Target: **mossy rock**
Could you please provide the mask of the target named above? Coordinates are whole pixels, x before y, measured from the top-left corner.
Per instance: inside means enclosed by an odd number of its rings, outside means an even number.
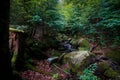
[[[80,65],[78,64],[70,64],[70,68],[72,72],[76,72],[76,73],[80,71]]]
[[[99,62],[98,65],[97,71],[102,74],[103,74],[107,77],[115,80],[116,77],[118,77],[119,73],[112,69],[106,61],[101,61],[103,62]]]
[[[88,50],[88,48],[82,47],[77,48],[80,50]]]
[[[81,64],[82,61],[88,56],[89,56],[89,52],[87,51],[73,51],[69,53],[68,53],[64,56],[64,60],[65,58],[69,59],[70,57],[70,60],[68,61],[70,61],[74,64]]]
[[[90,49],[90,45],[88,41],[86,39],[82,38],[80,40],[79,38],[78,44],[80,47],[86,49]]]
[[[119,74],[111,68],[109,68],[105,71],[104,75],[110,78],[115,79],[117,77],[118,77]]]
[[[110,50],[106,52],[106,56],[110,58],[111,58],[116,61],[120,64],[120,50]]]
[[[81,62],[80,67],[80,69],[81,71],[88,67],[90,64],[95,63],[95,56],[91,54],[89,55],[91,56],[89,56]]]

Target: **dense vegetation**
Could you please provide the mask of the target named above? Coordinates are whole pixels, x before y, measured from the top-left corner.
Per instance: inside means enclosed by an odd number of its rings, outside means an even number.
[[[120,42],[120,28],[119,30],[120,24],[120,0],[11,0],[10,13],[10,25],[13,25],[16,29],[25,31],[25,33],[20,35],[21,39],[20,40],[22,44],[20,46],[21,48],[20,53],[22,54],[18,54],[18,61],[16,61],[15,69],[19,71],[19,70],[27,68],[34,70],[30,72],[34,73],[33,71],[37,71],[41,73],[43,73],[50,76],[51,74],[45,73],[43,71],[35,69],[32,65],[34,65],[33,60],[32,58],[43,59],[50,57],[50,54],[46,54],[48,53],[54,49],[56,50],[54,55],[60,56],[60,51],[64,50],[63,47],[59,47],[58,43],[62,42],[62,41],[67,39],[72,38],[71,43],[75,47],[79,46],[81,48],[79,49],[86,47],[86,44],[93,43],[97,43],[102,48],[116,49],[116,52],[109,52],[108,56],[111,58],[115,59],[119,64],[120,62],[118,56],[119,56]],[[90,62],[91,64],[87,61],[89,65],[83,67],[86,67],[82,69],[85,71],[78,73],[77,75],[76,73],[79,68],[77,68],[78,65],[75,66],[77,67],[71,67],[78,69],[74,71],[74,69],[73,68],[73,73],[74,73],[71,79],[76,79],[74,78],[79,76],[79,80],[98,80],[100,79],[96,76],[94,74],[98,66],[97,67],[96,63]],[[117,74],[115,71],[108,67],[108,64],[107,64],[103,62],[103,63],[99,66],[104,65],[102,70],[106,70],[104,75],[110,77],[114,78]],[[82,37],[86,39],[88,41],[84,41],[84,44],[81,44],[77,45],[75,40]],[[58,74],[54,74],[52,78],[58,78]],[[88,44],[86,49],[90,49],[90,44],[89,46]],[[111,74],[107,74],[110,72],[107,72],[108,68],[111,72]],[[42,61],[47,65],[49,64],[45,61]],[[39,66],[39,69],[44,69]],[[116,55],[114,54],[118,55],[117,57],[112,55]],[[52,72],[48,70],[49,73]],[[84,46],[82,48],[80,46]]]
[[[120,5],[119,7],[120,1],[118,0],[108,0],[110,1],[105,0],[99,1],[101,0],[76,0],[78,1],[70,0],[47,0],[39,0],[41,1],[33,0],[11,0],[11,7],[10,24],[24,25],[28,25],[33,28],[40,25],[46,27],[43,29],[56,29],[56,31],[63,29],[67,29],[70,30],[71,33],[69,34],[74,34],[77,32],[79,32],[83,37],[83,35],[89,38],[89,40],[99,42],[102,46],[107,47],[105,46],[116,47],[120,48],[119,47],[120,43],[119,39],[120,39],[119,29],[120,23],[119,21],[120,17],[119,18],[120,12]],[[113,42],[112,44],[110,43]]]

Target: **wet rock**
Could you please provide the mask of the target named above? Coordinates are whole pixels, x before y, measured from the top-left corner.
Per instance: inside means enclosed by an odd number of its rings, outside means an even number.
[[[51,57],[46,60],[51,64],[54,63],[58,61],[58,57]]]

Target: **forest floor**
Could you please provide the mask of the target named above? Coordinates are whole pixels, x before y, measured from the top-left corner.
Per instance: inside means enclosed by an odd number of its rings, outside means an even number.
[[[77,80],[79,79],[74,79],[73,76],[74,78],[74,74],[71,75],[70,70],[70,65],[68,63],[60,64],[53,64],[51,65],[48,61],[48,59],[45,59],[41,60],[34,60],[34,63],[37,65],[33,67],[35,67],[35,71],[33,68],[33,70],[29,69],[25,71],[20,72],[21,77],[25,79],[23,80],[67,80],[65,79],[70,80]],[[112,49],[108,48],[102,48],[99,46],[94,49],[92,53],[96,55],[102,55],[102,57],[106,57],[106,52]],[[89,45],[91,46],[94,44]],[[101,60],[104,61],[106,60]],[[71,78],[72,76],[72,79]]]
[[[26,80],[63,80],[70,74],[64,71],[64,70],[69,68],[69,64],[63,64],[59,66],[54,64],[55,65],[50,65],[48,61],[46,59],[44,60],[35,60],[35,62],[37,65],[36,64],[36,69],[44,71],[42,73],[32,70],[27,70],[23,72],[20,73],[23,79],[24,78]],[[53,73],[52,74],[52,75],[49,74]]]

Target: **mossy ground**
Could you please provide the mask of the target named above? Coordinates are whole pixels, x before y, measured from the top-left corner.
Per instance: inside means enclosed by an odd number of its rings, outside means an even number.
[[[116,61],[120,64],[120,50],[110,50],[106,52],[106,56],[110,58],[111,58]]]

